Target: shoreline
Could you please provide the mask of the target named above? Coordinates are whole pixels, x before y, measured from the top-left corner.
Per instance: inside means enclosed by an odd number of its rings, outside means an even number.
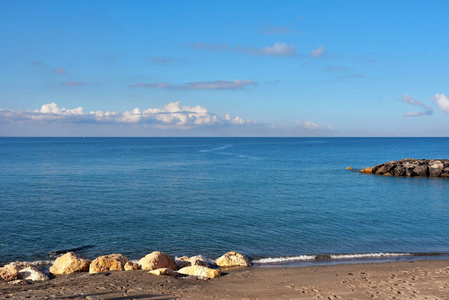
[[[0,298],[9,299],[151,299],[288,299],[296,298],[301,299],[366,299],[370,298],[385,299],[426,299],[449,299],[449,260],[415,260],[410,261],[375,263],[365,263],[296,267],[274,267],[270,268],[248,267],[227,270],[222,268],[223,277],[209,280],[202,280],[195,277],[172,277],[151,275],[144,271],[114,271],[96,274],[78,273],[67,275],[57,275],[52,280],[19,286],[0,281]]]
[[[283,268],[317,266],[328,265],[353,264],[376,263],[382,263],[408,261],[435,260],[449,260],[449,253],[443,252],[373,252],[371,253],[356,253],[334,254],[306,254],[286,256],[253,257],[248,256],[254,268],[268,268],[279,267]],[[40,268],[47,269],[54,264],[56,258],[70,251],[62,251],[56,255],[52,255],[47,259],[42,259],[34,261],[20,260],[14,260],[29,264]],[[137,263],[142,257],[134,259],[129,259],[132,263]],[[202,256],[208,261],[215,261],[215,258]],[[0,263],[0,267],[8,264],[14,261]],[[90,257],[82,256],[91,260],[99,256]],[[177,256],[172,256],[175,260],[180,258]],[[77,251],[75,252],[81,255],[83,254]]]

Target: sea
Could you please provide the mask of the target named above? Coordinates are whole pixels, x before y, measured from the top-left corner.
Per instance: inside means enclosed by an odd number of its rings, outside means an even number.
[[[404,158],[449,159],[449,138],[0,138],[0,265],[15,261],[49,264],[65,250],[76,248],[78,253],[90,259],[107,254],[120,253],[132,260],[137,260],[153,251],[165,252],[174,257],[198,255],[213,259],[229,251],[237,251],[250,257],[256,266],[299,266],[323,264],[428,259],[448,259],[449,253],[449,178],[388,177],[359,173],[361,168]]]

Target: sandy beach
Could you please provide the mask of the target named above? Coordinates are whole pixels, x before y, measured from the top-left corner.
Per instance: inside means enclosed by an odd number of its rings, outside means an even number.
[[[152,275],[143,270],[112,272],[90,275],[86,272],[69,275],[59,275],[49,281],[20,285],[13,285],[0,281],[0,299],[7,299],[372,299],[449,299],[449,260],[433,260],[431,261],[416,261],[364,264],[355,264],[286,268],[256,268],[252,267],[229,270],[223,270],[223,276],[216,279],[204,280],[193,277],[169,277]]]

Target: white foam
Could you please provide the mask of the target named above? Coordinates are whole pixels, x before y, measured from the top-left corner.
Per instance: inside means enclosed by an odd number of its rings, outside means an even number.
[[[355,259],[374,258],[393,257],[410,256],[414,255],[410,253],[356,253],[354,254],[343,254],[321,255],[304,255],[284,257],[271,257],[254,260],[253,263],[258,264],[272,264],[288,262],[301,261],[310,261],[318,259],[326,259],[327,256],[330,259],[340,260],[345,259]]]
[[[371,258],[390,257],[408,256],[412,256],[414,254],[408,253],[358,253],[354,254],[344,254],[330,255],[331,259],[344,259],[363,258]]]
[[[315,255],[299,255],[301,256],[281,257],[272,257],[255,260],[254,259],[253,263],[262,264],[279,263],[293,261],[306,261],[313,260],[315,259]]]

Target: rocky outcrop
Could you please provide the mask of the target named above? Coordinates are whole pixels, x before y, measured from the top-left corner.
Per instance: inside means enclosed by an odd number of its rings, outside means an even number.
[[[176,264],[172,257],[167,254],[161,252],[155,251],[147,255],[138,262],[138,264],[141,268],[143,270],[154,270],[162,268],[167,268],[172,270],[175,271],[178,269]]]
[[[382,164],[377,165],[372,168],[367,167],[367,168],[360,170],[360,172],[365,173],[372,173],[377,175],[390,176],[405,176],[410,177],[414,176],[431,177],[449,177],[449,160],[443,159],[434,159],[430,160],[424,159],[404,159],[401,160],[389,162]]]
[[[367,167],[364,169],[360,170],[361,173],[365,173],[368,174],[372,173],[372,168],[368,167]]]
[[[89,273],[99,273],[109,271],[120,271],[124,270],[124,266],[128,261],[128,259],[124,256],[120,254],[109,254],[111,255],[107,255],[101,256],[92,261],[89,268]]]
[[[207,267],[195,265],[196,266],[185,267],[179,270],[178,273],[186,275],[187,275],[210,278],[210,279],[219,277],[222,275],[221,274],[220,270],[216,269],[212,269]]]
[[[54,274],[70,274],[76,272],[85,272],[89,271],[89,268],[91,261],[86,259],[79,255],[73,252],[69,252],[61,256],[56,259],[52,267],[50,267],[50,272]]]
[[[221,267],[246,266],[250,266],[250,260],[245,256],[239,253],[232,251],[231,251],[218,258],[216,261],[216,264]]]

